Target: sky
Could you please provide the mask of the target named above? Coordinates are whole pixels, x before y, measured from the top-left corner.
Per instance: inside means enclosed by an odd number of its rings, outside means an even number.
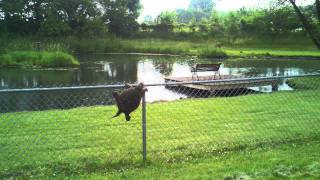
[[[161,11],[168,10],[174,10],[180,8],[187,8],[189,4],[190,0],[140,0],[140,1],[144,8],[140,16],[139,20],[143,20],[143,19],[146,15],[150,15],[154,17],[156,17]],[[245,7],[249,8],[264,7],[268,6],[270,4],[270,0],[215,0],[216,4],[216,9],[220,11],[227,11],[241,9],[239,8]],[[308,2],[312,1],[313,2],[315,0],[304,0],[302,1]]]

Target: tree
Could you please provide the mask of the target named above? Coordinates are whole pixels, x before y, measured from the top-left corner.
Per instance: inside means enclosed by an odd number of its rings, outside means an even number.
[[[239,35],[240,21],[240,19],[235,13],[231,12],[226,18],[224,26],[226,27],[226,30],[228,34],[228,37],[232,38],[228,40],[234,41]]]
[[[66,35],[70,33],[72,31],[67,21],[61,21],[57,12],[51,10],[46,12],[46,16],[42,22],[40,23],[40,27],[39,32],[41,35],[48,36],[53,36]]]
[[[110,31],[118,35],[128,35],[137,30],[138,30],[139,26],[136,20],[138,17],[140,12],[139,11],[141,7],[140,2],[139,0],[100,0],[100,2],[102,6],[105,13],[104,12],[103,18],[108,27]]]
[[[28,20],[29,21],[31,22],[35,30],[35,32],[37,32],[39,31],[41,22],[43,21],[45,17],[44,18],[45,11],[45,7],[47,3],[51,3],[47,0],[28,0],[25,4],[26,9],[26,13],[27,11],[29,15]]]
[[[52,2],[53,7],[55,7],[55,8],[51,10],[55,10],[58,17],[59,16],[60,17],[62,21],[68,22],[68,24],[72,30],[73,31],[77,33],[81,32],[80,28],[81,30],[85,25],[85,24],[101,16],[101,13],[96,4],[96,1],[92,0],[69,0],[67,1],[60,0]]]
[[[203,19],[208,19],[210,17],[213,10],[215,6],[215,3],[211,0],[191,0],[190,4],[189,5],[189,10],[192,14],[195,19],[198,24]]]
[[[148,25],[150,25],[154,23],[154,20],[151,15],[147,15],[146,17],[145,15],[143,22]]]
[[[1,29],[7,29],[8,32],[13,33],[38,33],[44,35],[56,35],[79,34],[97,34],[106,32],[107,26],[110,31],[118,35],[123,35],[128,34],[139,28],[136,20],[139,15],[140,4],[138,0],[0,0],[0,17]]]
[[[222,18],[218,16],[218,15],[217,11],[212,11],[211,15],[209,19],[209,30],[213,36],[218,36],[218,35],[222,36],[224,31],[225,31],[222,20]]]
[[[174,25],[177,21],[177,14],[175,12],[167,11],[163,11],[165,12],[161,12],[159,16],[156,18],[156,22],[157,26],[156,25],[156,30],[162,32],[171,32],[173,29]]]
[[[191,10],[187,9],[178,9],[176,10],[177,18],[177,22],[182,23],[189,23],[193,17],[193,14]]]
[[[215,3],[211,0],[191,0],[191,1],[189,5],[189,9],[198,10],[196,11],[201,11],[207,14],[210,14],[213,9],[215,5]]]
[[[27,27],[26,19],[25,6],[25,5],[23,0],[2,0],[1,3],[1,10],[3,14],[4,21],[7,31],[17,33],[22,33],[26,31],[28,31],[29,27]]]
[[[4,16],[3,7],[3,2],[4,1],[0,0],[0,20],[4,20]]]
[[[300,22],[297,19],[295,13],[290,7],[286,6],[284,7],[272,9],[268,9],[266,12],[266,21],[268,21],[270,22],[268,30],[269,30],[268,34],[283,35],[288,34],[302,27],[301,26]]]
[[[2,0],[0,0],[0,37],[3,31],[4,33],[5,30],[5,28],[4,25],[5,27],[4,22],[4,13],[2,7],[3,7],[2,2],[3,4]]]
[[[320,23],[320,0],[316,0],[315,2],[316,8],[316,12],[318,20],[318,23]]]
[[[297,20],[296,15],[292,8],[288,6],[283,6],[285,7],[279,6],[281,7],[274,7],[266,9],[253,10],[247,9],[242,9],[237,12],[237,15],[240,19],[240,29],[241,35],[252,36],[253,34],[263,36],[284,36],[294,32],[301,28],[301,23]]]
[[[293,8],[298,16],[300,20],[303,25],[304,28],[309,35],[312,40],[319,50],[320,48],[320,33],[318,29],[311,23],[312,20],[307,18],[298,6],[296,2],[296,0],[279,0],[279,2],[283,4],[285,2],[289,2],[293,7]],[[317,11],[318,17],[320,17],[319,13],[320,8],[319,7],[319,0],[315,0],[315,4]]]

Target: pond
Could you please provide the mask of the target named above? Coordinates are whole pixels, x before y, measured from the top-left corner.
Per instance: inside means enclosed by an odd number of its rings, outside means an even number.
[[[195,63],[214,63],[221,62],[222,64],[220,71],[222,75],[268,76],[285,75],[297,75],[317,72],[320,68],[320,61],[314,60],[284,60],[276,59],[272,60],[268,59],[251,60],[237,59],[219,60],[201,59],[197,59],[193,57],[165,56],[137,55],[129,55],[86,54],[77,56],[81,63],[80,69],[26,69],[4,68],[0,69],[0,89],[25,88],[45,87],[68,86],[112,84],[117,84],[126,82],[131,83],[139,82],[152,83],[163,83],[166,76],[191,76],[191,66]],[[50,103],[46,102],[47,107],[40,104],[44,102],[43,97],[49,99],[48,95],[45,95],[41,93],[30,95],[12,93],[10,94],[0,94],[0,101],[10,104],[10,108],[6,107],[9,111],[19,110],[30,109],[30,103],[32,102],[35,109],[62,108],[54,101],[50,100]],[[93,98],[73,91],[50,93],[53,98],[61,97],[61,95],[70,97],[74,96],[78,103],[70,102],[70,107],[73,107],[85,104],[108,104],[112,102],[110,94],[100,90],[96,90],[93,94],[108,94],[106,96]],[[187,95],[175,92],[164,87],[149,87],[148,97],[148,101],[172,100],[186,98]],[[265,92],[271,91],[271,87],[252,87],[252,89]],[[284,82],[279,86],[279,90],[293,90]],[[99,98],[107,98],[109,101],[100,101]],[[13,101],[15,103],[11,109]]]

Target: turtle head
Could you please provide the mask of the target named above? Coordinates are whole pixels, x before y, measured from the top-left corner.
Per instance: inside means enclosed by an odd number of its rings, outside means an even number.
[[[148,91],[147,87],[146,89],[143,83],[139,83],[137,87],[136,88],[140,93],[142,97],[146,91]]]

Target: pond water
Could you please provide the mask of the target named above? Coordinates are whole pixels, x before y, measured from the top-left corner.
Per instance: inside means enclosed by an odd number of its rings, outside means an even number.
[[[27,69],[5,68],[0,69],[0,89],[25,88],[45,87],[68,86],[108,84],[117,84],[125,82],[133,83],[137,82],[154,83],[163,83],[166,76],[191,76],[190,70],[192,65],[199,62],[206,63],[213,63],[222,62],[220,73],[224,75],[267,76],[286,75],[297,75],[317,72],[320,68],[320,61],[316,60],[282,60],[278,59],[272,60],[264,59],[255,60],[233,59],[223,60],[197,59],[190,57],[156,56],[144,55],[127,55],[86,54],[77,56],[81,63],[80,69]],[[187,97],[186,95],[175,92],[164,87],[149,87],[148,101],[171,100]],[[253,87],[252,89],[266,92],[271,91],[271,87]],[[279,90],[292,90],[285,82],[279,86]],[[20,104],[25,104],[26,108],[30,99],[24,98]],[[0,99],[5,97],[8,102],[9,95],[0,94]],[[80,98],[83,102],[90,97]],[[15,93],[10,95],[17,98]],[[73,92],[67,92],[73,95]],[[105,102],[100,104],[107,104]]]

